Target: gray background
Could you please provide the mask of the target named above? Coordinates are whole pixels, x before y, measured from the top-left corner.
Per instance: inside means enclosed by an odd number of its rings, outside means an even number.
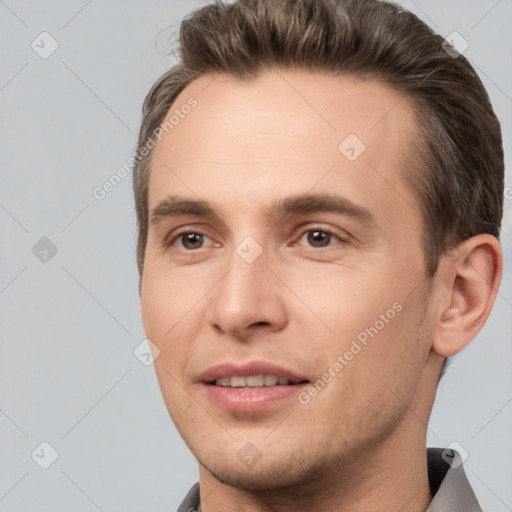
[[[177,25],[184,14],[204,3],[188,1],[28,1],[0,0],[1,45],[0,90],[1,146],[0,218],[3,242],[0,265],[1,346],[0,351],[0,510],[5,512],[38,511],[174,511],[197,476],[196,463],[175,430],[167,414],[152,367],[145,367],[132,353],[144,337],[139,315],[131,175],[99,202],[91,193],[125,163],[135,146],[142,99],[155,79],[171,65],[171,59],[163,54],[165,37],[157,38],[158,32]],[[512,511],[512,371],[512,263],[512,178],[509,170],[503,242],[507,267],[495,308],[483,332],[454,362],[440,386],[429,430],[429,445],[445,446],[456,440],[470,454],[464,466],[485,511]],[[511,155],[512,125],[511,0],[477,0],[461,2],[415,0],[402,3],[445,36],[457,30],[470,44],[465,54],[474,63],[485,84],[502,123],[507,154]],[[51,444],[60,456],[46,471],[30,457],[43,440]],[[44,60],[30,46],[42,31],[48,31],[60,46]],[[58,248],[41,262],[31,249],[45,236]],[[38,250],[50,249],[44,240]]]

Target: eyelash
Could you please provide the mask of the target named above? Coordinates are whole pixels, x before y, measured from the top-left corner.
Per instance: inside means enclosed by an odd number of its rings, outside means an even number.
[[[309,233],[317,231],[324,233],[328,236],[336,239],[338,243],[348,243],[347,238],[343,238],[330,229],[318,226],[316,227],[311,227],[301,232],[299,236],[294,238],[293,246],[297,246],[299,241],[306,235]],[[167,242],[164,244],[166,248],[172,248],[183,236],[191,234],[199,235],[213,240],[205,233],[201,229],[193,230],[189,229],[178,233]],[[308,249],[318,250],[319,249],[324,249],[333,245],[329,243],[326,247],[305,247]],[[194,252],[204,247],[201,247],[197,249],[178,248],[183,251],[187,252]]]

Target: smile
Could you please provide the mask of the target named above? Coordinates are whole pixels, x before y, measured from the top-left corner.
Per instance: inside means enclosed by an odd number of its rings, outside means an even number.
[[[291,381],[283,377],[279,377],[274,375],[254,375],[250,376],[240,376],[222,377],[215,380],[215,385],[218,386],[234,388],[257,387],[269,387],[279,385],[288,385],[292,384]]]

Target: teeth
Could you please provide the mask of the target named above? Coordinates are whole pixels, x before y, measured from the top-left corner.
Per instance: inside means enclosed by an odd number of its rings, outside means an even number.
[[[233,376],[235,377],[231,377],[231,381],[230,386],[233,387],[241,387],[246,385],[246,378],[244,377],[239,377]]]
[[[246,385],[249,387],[260,387],[264,385],[264,377],[263,375],[259,375],[257,376],[250,376],[246,378]]]
[[[272,386],[276,385],[279,379],[275,376],[271,375],[266,375],[264,378],[264,385],[267,386]]]
[[[228,387],[257,387],[281,385],[286,385],[291,384],[289,380],[285,378],[272,375],[256,375],[252,376],[244,377],[239,376],[225,377],[219,378],[214,381],[217,386]]]

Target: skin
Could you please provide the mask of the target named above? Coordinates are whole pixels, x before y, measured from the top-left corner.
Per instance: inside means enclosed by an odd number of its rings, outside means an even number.
[[[201,511],[396,511],[425,511],[431,499],[426,468],[425,444],[427,425],[444,356],[456,354],[476,336],[490,312],[501,277],[502,258],[498,241],[485,234],[466,240],[454,253],[442,257],[435,279],[427,280],[420,236],[422,223],[418,203],[402,177],[413,154],[412,136],[419,131],[410,101],[382,83],[296,71],[273,70],[247,82],[225,75],[200,77],[181,93],[173,108],[195,96],[199,105],[154,148],[149,186],[150,212],[167,197],[207,201],[215,214],[170,216],[150,227],[140,293],[142,316],[146,334],[162,352],[154,364],[167,409],[180,433],[200,464]],[[349,349],[353,340],[397,303],[402,308],[318,394],[305,405],[294,398],[260,412],[230,413],[210,401],[198,376],[209,367],[222,362],[271,361],[315,382]],[[274,215],[269,206],[285,197],[316,193],[337,194],[370,211],[375,223],[367,223],[345,214],[318,211],[301,214]],[[337,148],[349,134],[354,134],[366,144],[366,150],[352,163]],[[251,264],[240,257],[235,248],[249,235],[261,245],[262,254]],[[252,467],[246,467],[236,454],[250,442],[262,456]],[[320,246],[309,236],[314,229],[333,232],[328,245]],[[183,245],[183,233],[200,233],[199,249]]]

